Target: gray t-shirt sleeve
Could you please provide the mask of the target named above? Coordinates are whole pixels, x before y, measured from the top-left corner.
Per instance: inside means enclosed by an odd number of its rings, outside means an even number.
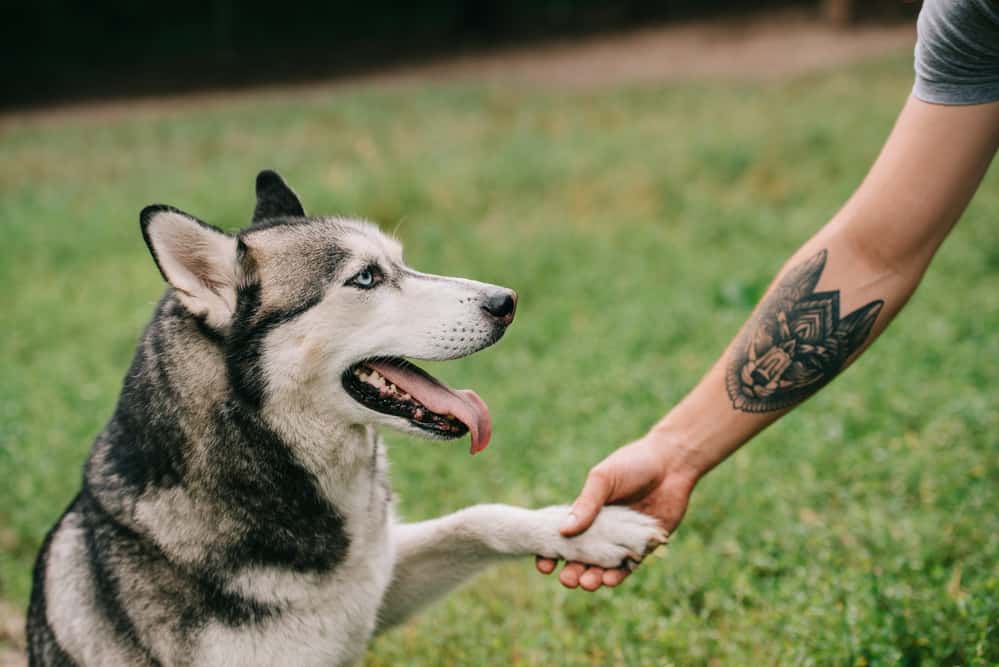
[[[917,28],[918,37],[915,52],[915,68],[916,74],[913,95],[924,102],[954,105],[978,104],[999,100],[999,0],[924,0],[919,16]]]

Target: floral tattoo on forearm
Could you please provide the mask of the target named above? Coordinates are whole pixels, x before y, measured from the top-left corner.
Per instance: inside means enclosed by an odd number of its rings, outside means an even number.
[[[822,250],[810,259],[790,270],[760,305],[758,311],[739,336],[727,368],[726,381],[729,396],[735,409],[752,413],[770,412],[796,405],[826,384],[841,370],[849,357],[862,346],[869,335],[884,304],[882,300],[873,301],[840,319],[839,291],[814,292],[826,264],[827,250]]]

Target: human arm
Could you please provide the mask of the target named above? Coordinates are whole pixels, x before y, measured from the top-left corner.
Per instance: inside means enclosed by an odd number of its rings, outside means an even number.
[[[683,517],[690,494],[699,479],[747,441],[829,382],[872,343],[910,298],[935,253],[967,205],[999,145],[999,102],[972,106],[939,106],[910,97],[873,167],[845,206],[788,260],[742,330],[696,387],[641,439],[621,449],[593,468],[573,509],[577,522],[563,527],[564,534],[582,533],[605,503],[624,503],[658,517],[671,532]],[[626,573],[619,570],[603,570],[573,563],[561,571],[560,580],[571,588],[578,584],[589,590],[619,583]],[[544,573],[553,571],[555,563],[541,559],[537,567]]]

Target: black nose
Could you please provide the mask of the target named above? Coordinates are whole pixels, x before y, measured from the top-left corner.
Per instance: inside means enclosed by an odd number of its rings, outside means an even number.
[[[490,315],[507,325],[513,321],[516,308],[517,298],[516,292],[509,290],[502,290],[488,296],[483,304],[482,308]]]

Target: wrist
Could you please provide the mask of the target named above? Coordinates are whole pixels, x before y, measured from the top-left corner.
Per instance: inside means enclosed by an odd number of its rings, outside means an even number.
[[[671,477],[680,477],[688,479],[692,486],[705,474],[710,470],[713,466],[699,449],[695,441],[667,425],[660,423],[653,427],[643,439],[648,447],[654,451],[657,458],[663,462],[666,474]]]

